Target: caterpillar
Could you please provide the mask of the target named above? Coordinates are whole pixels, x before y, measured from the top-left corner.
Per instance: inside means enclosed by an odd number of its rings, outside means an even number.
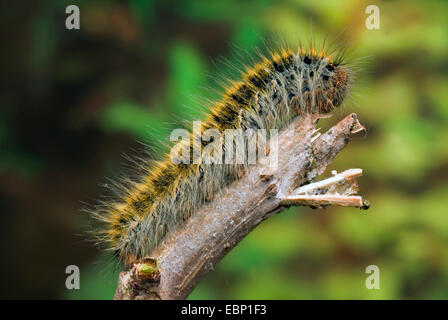
[[[167,154],[162,160],[152,164],[145,160],[138,162],[141,174],[135,181],[130,179],[120,187],[120,191],[116,200],[101,202],[92,210],[94,217],[100,221],[102,226],[94,232],[95,241],[114,251],[119,260],[127,265],[149,254],[162,243],[166,235],[183,224],[205,203],[224,187],[241,175],[241,164],[208,164],[200,162],[187,164],[183,163],[175,164]],[[341,104],[350,89],[353,78],[350,67],[339,57],[333,60],[324,50],[317,51],[313,48],[306,50],[299,46],[297,52],[287,48],[282,48],[267,55],[260,54],[260,62],[242,72],[242,80],[230,82],[220,100],[212,105],[200,128],[201,133],[208,129],[213,129],[223,132],[228,129],[281,129],[297,117],[309,112],[328,113]],[[195,138],[191,132],[189,142],[203,150],[210,142]]]

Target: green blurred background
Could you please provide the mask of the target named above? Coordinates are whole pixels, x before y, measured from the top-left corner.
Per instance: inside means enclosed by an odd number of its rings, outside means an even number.
[[[162,143],[182,120],[198,117],[202,97],[216,98],[217,79],[239,76],[230,65],[241,65],[246,55],[234,53],[264,46],[265,39],[305,40],[310,37],[337,39],[353,48],[361,68],[351,99],[322,124],[327,127],[351,112],[356,112],[369,133],[355,138],[328,169],[364,168],[364,176],[360,179],[361,193],[371,201],[373,207],[365,213],[356,209],[335,207],[319,210],[292,208],[264,222],[225,257],[191,294],[190,299],[448,299],[448,77],[448,42],[447,3],[443,1],[300,1],[296,0],[226,1],[193,0],[189,1],[40,1],[31,2],[5,1],[0,4],[2,84],[0,94],[0,241],[2,255],[0,267],[0,298],[110,299],[114,292],[118,271],[107,255],[103,255],[84,238],[83,231],[89,219],[79,211],[83,202],[92,203],[104,192],[101,183],[123,171],[126,162],[121,154],[143,154],[143,142],[151,146],[150,157],[159,157]],[[81,271],[81,290],[65,290],[65,266],[77,264]],[[65,7],[77,3],[81,12],[81,30],[66,30]],[[373,264],[380,268],[381,290],[367,290],[365,268]],[[380,7],[380,30],[367,30],[365,9],[371,3]]]

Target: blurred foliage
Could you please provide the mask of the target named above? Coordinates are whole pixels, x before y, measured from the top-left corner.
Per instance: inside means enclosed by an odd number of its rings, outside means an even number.
[[[190,299],[448,299],[448,293],[448,119],[447,64],[448,44],[447,3],[443,1],[377,1],[381,14],[381,29],[369,31],[365,26],[367,1],[229,0],[150,1],[146,0],[114,1],[40,1],[23,6],[13,1],[1,3],[2,41],[1,61],[5,86],[0,93],[0,205],[2,209],[1,246],[3,257],[0,298],[21,298],[109,299],[113,296],[118,272],[110,258],[99,254],[83,233],[90,218],[79,213],[80,201],[91,203],[104,191],[97,183],[115,175],[123,169],[121,153],[142,155],[144,148],[139,142],[149,145],[149,157],[158,158],[172,129],[202,115],[209,100],[219,98],[221,84],[226,78],[236,79],[243,64],[250,64],[256,47],[262,48],[272,42],[305,42],[310,38],[335,40],[352,48],[350,58],[359,70],[351,98],[321,125],[328,127],[350,112],[356,112],[369,133],[355,138],[328,169],[364,168],[365,175],[360,179],[361,191],[373,204],[366,213],[357,210],[337,207],[314,211],[307,208],[292,208],[264,222],[225,257],[191,294]],[[81,291],[65,290],[65,266],[75,264],[81,267]],[[78,4],[81,12],[81,30],[65,30],[65,7],[69,4]],[[373,264],[381,269],[381,290],[367,290],[365,268]],[[33,274],[26,269],[31,259],[33,263]]]

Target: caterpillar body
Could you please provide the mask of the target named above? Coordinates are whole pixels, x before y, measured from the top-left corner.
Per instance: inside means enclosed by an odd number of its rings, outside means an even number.
[[[222,188],[239,177],[242,165],[230,164],[181,163],[175,165],[167,154],[164,160],[152,164],[141,162],[142,174],[137,181],[130,182],[124,187],[116,201],[99,204],[93,211],[94,216],[102,222],[102,228],[94,233],[96,241],[114,251],[121,262],[127,265],[151,253],[153,249],[160,245],[167,234],[181,225]],[[283,49],[271,54],[269,58],[261,56],[261,62],[250,68],[246,68],[241,81],[232,82],[223,95],[222,100],[211,106],[209,113],[201,125],[201,133],[208,129],[215,129],[223,132],[227,129],[281,129],[296,117],[308,112],[328,113],[341,104],[349,89],[352,81],[352,75],[349,67],[337,58],[334,62],[324,51],[306,50],[300,48],[295,52],[289,49]],[[203,149],[210,142],[197,139],[191,134],[191,143]]]

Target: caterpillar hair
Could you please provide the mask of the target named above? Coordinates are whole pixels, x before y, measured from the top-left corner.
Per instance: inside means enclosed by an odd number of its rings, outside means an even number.
[[[101,221],[101,227],[93,233],[96,242],[115,252],[120,261],[127,265],[150,254],[156,247],[160,246],[167,234],[180,226],[224,187],[239,177],[245,165],[229,164],[207,164],[200,158],[198,162],[188,164],[184,163],[174,164],[168,153],[163,160],[153,163],[143,160],[137,163],[142,172],[136,180],[127,178],[125,183],[119,183],[119,194],[116,200],[102,202],[91,210],[95,218]],[[242,80],[231,82],[222,96],[221,100],[211,105],[205,120],[200,125],[201,134],[208,129],[214,129],[223,133],[227,129],[282,129],[295,118],[307,113],[328,113],[341,104],[350,89],[353,78],[352,69],[338,56],[334,59],[323,50],[305,49],[292,50],[285,47],[265,55],[260,55],[260,61],[242,72]],[[190,132],[190,143],[203,150],[211,141],[203,141]]]

